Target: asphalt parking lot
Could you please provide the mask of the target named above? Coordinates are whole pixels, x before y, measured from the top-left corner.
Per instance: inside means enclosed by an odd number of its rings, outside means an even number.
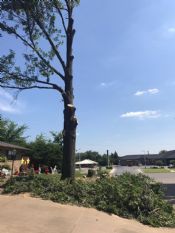
[[[165,191],[165,198],[171,202],[173,204],[175,204],[175,173],[148,173],[144,175],[146,175],[152,178],[156,181],[162,183]],[[112,174],[115,176],[118,175],[120,175],[126,172],[129,172],[133,174],[143,173],[142,170],[145,167],[131,166],[133,167],[121,166],[114,166]]]
[[[166,184],[175,184],[175,173],[150,173],[145,174],[159,182]],[[132,166],[133,167],[123,166],[114,166],[113,169],[113,175],[120,175],[126,172],[129,172],[133,174],[143,173],[143,171],[141,171],[145,168],[144,167]]]

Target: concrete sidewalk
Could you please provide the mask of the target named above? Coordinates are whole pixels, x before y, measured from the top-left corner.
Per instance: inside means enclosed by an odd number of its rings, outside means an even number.
[[[117,216],[111,215],[91,209],[80,207],[66,205],[62,205],[48,201],[43,200],[35,198],[32,198],[25,194],[26,195],[10,196],[4,196],[0,195],[0,232],[5,233],[20,233],[18,232],[27,233],[141,233],[175,233],[175,229],[158,228],[152,228],[141,224],[134,220],[129,220],[121,218]]]

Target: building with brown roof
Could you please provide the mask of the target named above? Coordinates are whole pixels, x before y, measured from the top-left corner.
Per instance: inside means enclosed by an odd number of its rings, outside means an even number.
[[[0,141],[0,157],[5,159],[3,160],[7,161],[5,163],[12,167],[12,162],[14,159],[14,171],[17,170],[19,170],[19,168],[21,164],[21,159],[26,156],[27,151],[29,151],[29,149],[24,147],[8,143]],[[0,162],[0,165],[4,164],[4,162]]]

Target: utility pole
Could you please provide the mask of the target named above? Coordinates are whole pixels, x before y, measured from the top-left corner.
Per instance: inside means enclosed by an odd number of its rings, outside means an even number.
[[[107,150],[107,167],[109,167],[109,150]]]
[[[143,151],[144,155],[143,153],[144,159],[144,165],[146,170],[146,151],[145,150]],[[143,165],[143,164],[142,163],[142,165]]]
[[[148,161],[149,161],[149,149],[147,152],[148,157]],[[148,163],[148,164],[149,164],[150,163]]]

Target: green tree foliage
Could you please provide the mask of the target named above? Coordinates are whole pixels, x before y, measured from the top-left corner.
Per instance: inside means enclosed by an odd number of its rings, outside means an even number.
[[[59,147],[63,147],[63,134],[60,132],[57,133],[57,132],[52,131],[50,132],[53,138],[53,143],[57,143],[61,146]]]
[[[14,144],[21,145],[25,145],[26,141],[26,137],[24,137],[25,130],[27,129],[27,126],[23,125],[20,126],[14,122],[10,120],[6,119],[4,119],[1,115],[0,118],[0,141],[1,141]]]
[[[87,159],[88,159],[98,162],[99,165],[102,166],[107,166],[107,156],[106,154],[100,155],[98,152],[89,150],[90,151],[87,151],[83,153],[77,153],[76,156],[76,161]],[[111,165],[117,165],[119,161],[119,158],[117,153],[115,150],[115,152],[110,154],[109,156],[109,160]]]
[[[106,166],[107,164],[107,160],[106,155],[103,155],[103,156],[98,153],[99,152],[88,150],[90,151],[88,151],[81,153],[77,153],[76,156],[76,161],[88,159],[98,162],[99,165],[102,166]]]
[[[35,165],[37,167],[40,165],[45,165],[50,167],[54,167],[56,165],[59,170],[61,170],[62,164],[62,147],[60,142],[59,141],[55,142],[48,140],[41,134],[42,135],[37,136],[35,140],[29,144],[29,148],[30,148],[29,154],[31,161],[31,163]]]
[[[5,163],[7,159],[6,158],[5,156],[1,155],[0,156],[0,163]]]
[[[95,161],[97,161],[100,156],[100,154],[98,152],[89,150],[90,151],[87,151],[83,153],[77,153],[77,160],[79,155],[81,160],[88,159]]]
[[[113,165],[118,165],[119,163],[119,157],[116,151],[115,152],[110,154],[110,163]]]
[[[168,151],[166,150],[162,150],[158,153],[160,154],[164,154]]]
[[[75,143],[76,139],[76,134],[77,120],[75,114],[76,109],[74,105],[73,76],[73,62],[74,58],[73,51],[73,43],[75,32],[74,25],[73,12],[74,8],[79,4],[80,0],[13,0],[0,0],[0,36],[4,36],[5,34],[21,42],[24,49],[22,54],[16,54],[16,51],[9,49],[9,53],[1,56],[0,59],[0,86],[4,88],[10,88],[20,91],[28,89],[42,89],[53,90],[60,94],[63,100],[64,106],[64,118],[63,141],[63,163],[62,178],[74,178]],[[18,63],[16,57],[23,55],[23,62]]]

